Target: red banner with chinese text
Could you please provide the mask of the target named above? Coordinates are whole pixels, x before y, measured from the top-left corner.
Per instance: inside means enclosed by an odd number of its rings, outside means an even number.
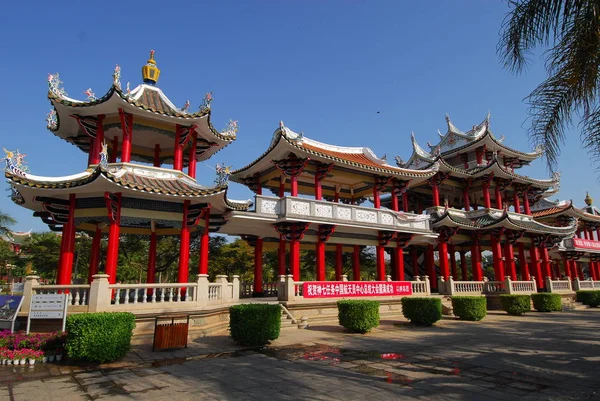
[[[366,297],[389,296],[401,296],[412,295],[412,286],[410,282],[404,281],[383,282],[303,282],[303,298],[325,298],[348,297]]]
[[[578,238],[573,238],[573,246],[576,248],[581,248],[585,249],[598,250],[600,251],[600,241],[589,240]]]

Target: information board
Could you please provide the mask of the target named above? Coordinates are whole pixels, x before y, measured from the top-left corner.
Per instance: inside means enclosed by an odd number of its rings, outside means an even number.
[[[393,296],[403,296],[412,295],[412,287],[411,282],[403,281],[383,282],[336,282],[332,283],[324,282],[303,282],[303,292],[302,296],[305,298],[327,298],[350,297],[370,297]]]
[[[67,301],[68,294],[32,294],[27,323],[27,334],[29,334],[31,319],[62,319],[62,331],[65,330],[66,319],[68,302]]]
[[[9,322],[11,332],[14,332],[14,327],[17,315],[22,305],[23,300],[23,296],[5,295],[0,295],[0,322]]]

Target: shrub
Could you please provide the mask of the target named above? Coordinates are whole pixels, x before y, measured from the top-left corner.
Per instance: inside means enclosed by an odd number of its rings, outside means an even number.
[[[562,302],[560,294],[546,293],[537,293],[531,295],[534,307],[538,312],[543,312],[562,311]]]
[[[452,299],[453,313],[462,320],[474,321],[478,321],[484,318],[487,313],[486,296],[454,296]]]
[[[531,299],[530,295],[523,295],[505,294],[501,294],[500,297],[502,305],[502,309],[510,315],[518,316],[530,311],[531,309]]]
[[[267,344],[269,341],[277,339],[279,337],[281,325],[281,310],[279,304],[244,304],[231,306],[229,310],[230,316],[230,334],[233,340],[240,345],[247,346],[259,346]]]
[[[596,307],[600,306],[600,291],[597,290],[593,291],[583,291],[579,290],[581,291],[576,291],[576,298],[577,302],[580,302],[591,307]]]
[[[361,300],[342,300],[337,302],[339,324],[347,329],[351,332],[360,333],[367,333],[379,325],[379,302],[375,301]]]
[[[419,325],[430,326],[442,318],[442,308],[441,299],[437,298],[413,297],[405,297],[401,299],[404,317],[411,321],[413,323]]]
[[[109,312],[101,312],[99,313],[87,313],[68,316],[66,324],[67,335],[66,348],[68,354],[71,358],[103,363],[117,360],[125,356],[130,349],[132,334],[135,324],[135,317],[132,313],[124,312],[113,313]]]

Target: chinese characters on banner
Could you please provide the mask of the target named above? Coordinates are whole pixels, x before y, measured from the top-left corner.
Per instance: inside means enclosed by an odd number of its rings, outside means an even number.
[[[576,248],[581,248],[595,250],[600,250],[600,241],[588,240],[583,239],[579,238],[573,238],[573,246]]]
[[[400,281],[394,282],[303,282],[303,298],[332,298],[337,297],[392,296],[399,296],[412,295],[412,287],[410,282]]]

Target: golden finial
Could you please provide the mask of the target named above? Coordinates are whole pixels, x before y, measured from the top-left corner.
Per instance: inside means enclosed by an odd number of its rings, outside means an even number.
[[[150,53],[150,57],[147,61],[146,65],[142,67],[142,71],[143,79],[144,83],[155,85],[159,78],[161,71],[156,65],[156,63],[154,59],[154,55],[155,51],[151,49]]]
[[[586,192],[586,196],[585,200],[584,200],[587,206],[591,206],[593,203],[593,197],[592,199],[587,191]]]

